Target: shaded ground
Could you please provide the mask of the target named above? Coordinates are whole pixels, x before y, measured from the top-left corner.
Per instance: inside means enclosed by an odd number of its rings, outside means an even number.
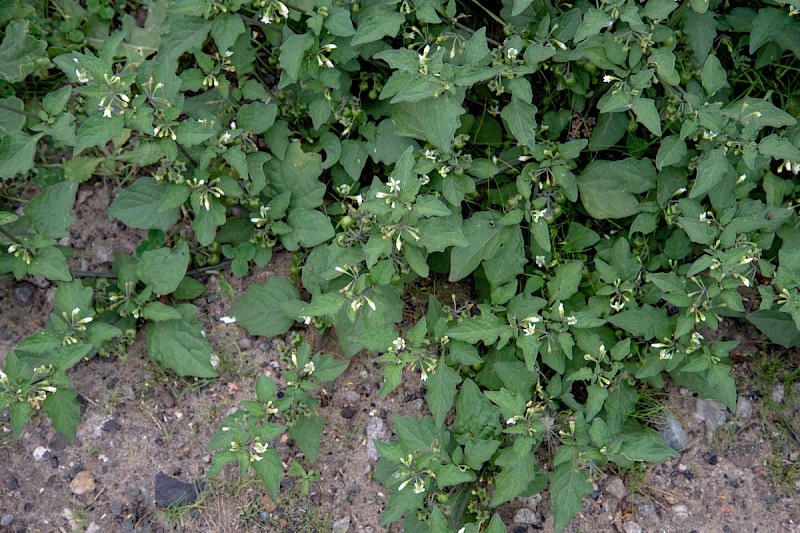
[[[209,531],[332,531],[386,531],[377,524],[387,498],[383,488],[369,476],[375,462],[367,447],[367,434],[391,439],[391,414],[418,415],[426,411],[416,377],[409,380],[386,398],[380,398],[381,371],[365,356],[354,357],[347,372],[321,394],[322,412],[327,421],[316,469],[321,474],[305,496],[290,479],[284,483],[281,500],[273,503],[259,484],[238,478],[232,470],[206,484],[195,504],[167,509],[156,505],[155,477],[161,473],[188,484],[203,480],[212,456],[204,447],[225,416],[243,400],[254,398],[254,379],[262,372],[277,378],[281,366],[279,349],[290,337],[271,339],[250,337],[239,326],[220,323],[219,318],[227,315],[231,300],[211,274],[207,293],[193,303],[200,307],[199,318],[220,359],[221,378],[213,382],[177,381],[148,362],[142,333],[125,356],[80,363],[70,374],[85,399],[77,442],[69,444],[42,418],[35,418],[18,441],[11,437],[7,414],[0,415],[0,531]],[[663,532],[687,533],[800,532],[800,381],[798,352],[774,351],[754,340],[758,337],[748,325],[731,323],[729,335],[744,340],[736,355],[734,372],[742,394],[736,418],[682,390],[672,389],[653,399],[655,412],[665,405],[662,420],[671,412],[685,430],[691,444],[679,458],[651,469],[621,472],[598,483],[597,491],[584,501],[584,510],[567,529],[573,532]],[[67,243],[76,248],[75,269],[102,269],[117,248],[131,251],[143,234],[94,218],[105,211],[111,194],[101,188],[82,190],[76,210],[78,220]],[[1,281],[0,286],[0,367],[9,348],[43,324],[52,305],[53,289],[45,283]],[[548,494],[509,503],[501,511],[512,532],[553,531]],[[236,294],[271,274],[286,275],[291,261],[289,254],[278,254],[268,268],[241,280],[222,272]],[[296,452],[289,439],[277,446],[285,460]],[[328,338],[324,349],[337,353]],[[316,331],[300,332],[316,340]]]

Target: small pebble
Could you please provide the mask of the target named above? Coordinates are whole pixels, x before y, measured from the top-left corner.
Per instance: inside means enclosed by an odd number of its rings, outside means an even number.
[[[332,531],[336,533],[342,533],[347,531],[350,525],[351,521],[350,516],[345,516],[335,521],[332,526]]]
[[[353,418],[355,414],[355,410],[349,407],[346,407],[341,410],[341,416],[346,419],[348,419],[348,420]]]
[[[673,416],[669,415],[666,419],[664,425],[659,429],[659,433],[665,441],[668,446],[677,451],[681,451],[688,447],[690,443],[688,436],[678,420]]]
[[[95,490],[96,486],[94,476],[88,471],[84,470],[77,474],[70,484],[70,490],[77,495],[82,495]]]
[[[603,491],[607,494],[619,500],[623,499],[628,496],[628,491],[621,479],[615,476],[607,478]]]
[[[27,304],[31,302],[36,291],[36,287],[30,283],[23,281],[15,284],[12,289],[12,297],[15,302],[19,304]]]
[[[240,339],[239,338],[238,343],[241,348],[246,350],[251,348],[252,346],[252,342],[249,338],[245,337],[244,337]]]
[[[18,489],[20,485],[19,486],[19,481],[17,477],[13,474],[9,476],[7,480],[7,484],[8,490],[12,491]]]
[[[773,402],[777,404],[783,403],[785,396],[785,387],[783,383],[778,383],[773,386],[771,392],[770,397]]]
[[[751,418],[752,414],[752,402],[745,396],[739,396],[737,407],[737,411],[736,416],[741,420],[747,420]]]
[[[40,461],[51,458],[50,449],[40,446],[34,449],[33,453],[33,457],[35,461]]]
[[[513,517],[513,521],[520,524],[540,524],[541,522],[538,517],[536,512],[528,508],[520,508]]]
[[[635,522],[631,521],[623,523],[623,529],[624,533],[642,533],[642,527]]]
[[[672,511],[674,515],[677,520],[684,520],[688,519],[689,515],[689,511],[687,506],[682,504],[672,505]]]
[[[384,440],[388,437],[388,432],[384,421],[378,417],[371,417],[366,428],[366,435],[367,439],[366,450],[367,457],[372,461],[378,461],[380,456],[373,441],[376,440]]]
[[[11,514],[4,514],[0,520],[0,527],[5,527],[3,528],[10,526],[13,522],[15,517]]]

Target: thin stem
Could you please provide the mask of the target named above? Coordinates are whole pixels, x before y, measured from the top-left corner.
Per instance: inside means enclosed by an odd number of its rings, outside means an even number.
[[[251,26],[255,26],[259,27],[263,29],[267,29],[281,33],[281,30],[277,27],[273,25],[265,24],[259,20],[254,19],[250,17],[240,14],[240,16],[244,22]]]
[[[14,243],[22,245],[23,243],[13,235],[8,232],[1,226],[0,227],[0,233],[7,237],[9,239]]]
[[[7,104],[0,103],[0,109],[2,109],[33,118],[39,120],[39,116],[34,113],[26,111],[6,105]]]
[[[182,154],[189,160],[194,167],[197,167],[198,165],[197,161],[195,160],[181,144],[177,143],[177,146]]]

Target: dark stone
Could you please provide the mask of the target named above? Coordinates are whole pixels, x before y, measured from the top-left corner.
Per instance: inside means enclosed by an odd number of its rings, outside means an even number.
[[[67,447],[68,442],[64,436],[58,433],[52,440],[49,444],[50,450],[55,451],[62,451]]]
[[[202,484],[198,483],[196,484],[186,483],[169,476],[160,471],[156,476],[155,481],[155,488],[156,502],[159,507],[175,507],[193,504],[196,501],[198,493],[203,490]]]
[[[113,419],[109,419],[102,425],[102,430],[113,434],[114,433],[121,429],[120,424]]]
[[[23,506],[23,511],[27,513],[28,512],[30,512],[33,508],[34,506],[32,502],[25,502]]]
[[[347,487],[346,494],[346,498],[348,503],[352,504],[355,500],[355,496],[360,492],[360,488],[357,484],[353,484]]]
[[[69,479],[71,480],[75,478],[79,472],[85,470],[84,466],[82,463],[78,463],[70,470],[69,475]]]
[[[341,410],[341,416],[346,419],[348,419],[348,420],[353,418],[355,414],[355,410],[349,407],[346,407]]]
[[[58,457],[51,457],[50,460],[50,464],[52,468],[58,468],[59,464],[59,462]]]
[[[34,296],[36,291],[36,287],[30,283],[23,281],[15,284],[12,289],[12,297],[16,303],[24,305],[30,303]]]
[[[513,532],[516,533],[527,533],[528,529],[527,526],[518,526],[514,528]]]
[[[111,513],[115,516],[122,516],[123,512],[123,505],[121,502],[115,501],[116,502],[112,502],[110,507]]]
[[[716,454],[712,453],[707,453],[703,455],[703,456],[708,465],[716,465],[718,461],[718,458]]]
[[[13,474],[9,476],[7,480],[7,484],[8,490],[12,490],[10,491],[16,490],[20,487],[18,478],[14,475]]]
[[[731,529],[729,525],[724,525],[723,528],[723,532],[726,533],[730,533],[731,531]]]

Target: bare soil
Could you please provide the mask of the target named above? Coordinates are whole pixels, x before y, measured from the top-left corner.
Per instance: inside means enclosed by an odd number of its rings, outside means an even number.
[[[381,370],[365,355],[355,356],[345,374],[319,394],[326,423],[319,458],[314,466],[321,474],[305,496],[291,480],[284,480],[281,499],[274,503],[258,483],[239,478],[233,470],[205,483],[196,504],[176,509],[159,508],[155,502],[155,477],[160,472],[187,483],[203,482],[212,456],[205,446],[222,421],[242,400],[253,399],[255,378],[262,373],[279,380],[281,344],[291,343],[289,336],[270,339],[253,337],[234,324],[224,325],[219,319],[227,314],[232,299],[221,290],[218,276],[225,278],[237,295],[270,275],[288,275],[291,256],[282,252],[266,268],[239,279],[224,271],[201,279],[209,284],[206,294],[193,302],[200,307],[198,317],[220,360],[221,378],[207,383],[174,379],[148,360],[142,332],[124,356],[81,362],[70,374],[83,399],[82,420],[75,443],[65,442],[44,417],[36,417],[18,440],[11,436],[7,413],[0,413],[0,514],[6,531],[54,532],[61,531],[115,532],[134,531],[333,531],[366,532],[388,531],[377,524],[388,497],[384,488],[370,477],[375,462],[368,455],[367,430],[392,439],[392,415],[419,416],[426,413],[418,378],[411,376],[392,394],[380,398]],[[662,405],[680,421],[692,443],[678,458],[650,469],[619,472],[597,482],[597,491],[585,499],[583,512],[567,527],[569,532],[800,533],[800,386],[784,388],[782,398],[775,389],[800,363],[799,352],[772,352],[746,324],[730,323],[725,334],[744,341],[736,354],[734,371],[744,405],[738,414],[724,413],[725,421],[707,417],[708,406],[690,392],[673,387],[664,392]],[[67,243],[76,249],[73,267],[83,270],[107,270],[115,249],[131,252],[144,233],[112,224],[103,218],[111,195],[105,188],[83,187],[76,209],[78,220]],[[54,288],[42,280],[16,282],[0,281],[0,368],[12,346],[44,324],[52,305]],[[500,510],[511,532],[554,531],[549,493],[509,503]],[[326,351],[338,353],[334,336],[319,340],[316,331],[297,329],[315,342],[321,340]],[[277,447],[285,460],[298,453],[289,439]],[[765,362],[779,358],[781,370],[764,379]],[[425,301],[425,295],[409,292],[409,305]]]

